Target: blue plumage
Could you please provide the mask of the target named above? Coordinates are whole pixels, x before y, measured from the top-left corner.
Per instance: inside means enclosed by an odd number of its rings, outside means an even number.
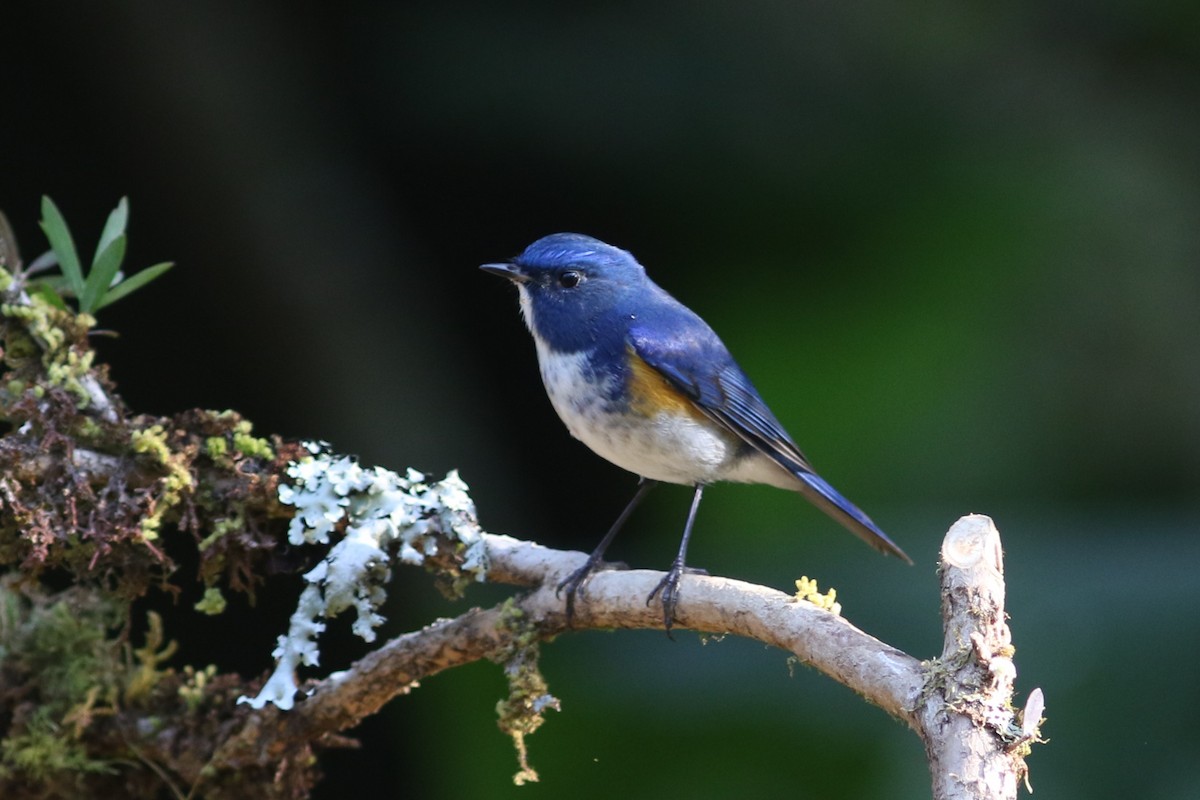
[[[656,480],[692,485],[697,488],[677,559],[652,596],[662,591],[666,629],[671,629],[688,540],[703,486],[718,481],[764,483],[799,492],[841,524],[879,550],[911,562],[874,522],[817,474],[712,329],[701,318],[651,281],[642,266],[626,251],[580,234],[561,233],[541,238],[509,263],[483,265],[483,269],[510,279],[518,286],[522,310],[537,347],[540,369],[550,400],[571,433],[599,454],[644,479],[639,492],[584,566],[559,586],[568,590],[568,615],[572,614],[575,595],[632,509]]]

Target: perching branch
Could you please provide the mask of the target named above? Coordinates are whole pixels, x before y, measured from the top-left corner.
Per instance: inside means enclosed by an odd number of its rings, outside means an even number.
[[[536,588],[513,602],[485,610],[474,609],[458,617],[394,639],[331,680],[322,681],[292,711],[281,713],[268,707],[224,747],[219,757],[235,765],[252,751],[260,758],[298,741],[312,741],[321,735],[349,728],[418,681],[449,668],[502,654],[532,627],[543,641],[568,631],[563,602],[553,587],[583,562],[584,554],[554,550],[506,536],[484,535],[491,563],[488,575],[490,581]],[[856,691],[891,714],[914,726],[912,711],[923,684],[921,663],[859,630],[843,618],[774,589],[726,578],[686,575],[684,600],[677,611],[677,626],[703,632],[740,635],[782,648]],[[644,601],[662,574],[644,570],[597,572],[587,584],[586,599],[576,605],[573,630],[662,628],[661,612]],[[517,615],[531,627],[513,628],[503,621]]]
[[[868,635],[837,615],[776,590],[726,578],[687,575],[676,625],[703,632],[740,635],[778,647],[857,692],[916,731],[926,743],[936,800],[999,800],[1013,797],[1026,771],[1023,757],[1037,724],[1018,726],[1011,704],[1013,677],[1011,650],[1003,614],[998,532],[987,517],[974,515],[963,518],[948,531],[943,548],[942,578],[946,640],[942,658],[926,664]],[[291,744],[348,728],[398,694],[408,693],[412,683],[452,667],[505,653],[530,629],[543,641],[567,631],[563,602],[552,588],[581,563],[584,554],[553,550],[505,536],[484,535],[490,559],[489,580],[534,588],[512,604],[468,613],[392,640],[345,672],[317,684],[309,697],[290,712],[260,711],[218,754],[217,761],[236,767],[245,759],[268,759]],[[598,572],[588,584],[586,600],[576,606],[573,629],[662,628],[661,614],[644,602],[661,573],[635,570]],[[516,613],[529,627],[514,628],[504,623]]]

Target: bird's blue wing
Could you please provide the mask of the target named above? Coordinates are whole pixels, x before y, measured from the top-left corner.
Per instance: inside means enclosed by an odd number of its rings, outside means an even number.
[[[775,417],[725,347],[707,325],[700,322],[704,329],[688,326],[686,335],[664,337],[657,329],[652,336],[644,329],[631,329],[631,344],[635,354],[685,394],[706,415],[720,423],[791,472],[813,472],[806,458]]]
[[[658,325],[643,328],[636,326],[630,329],[630,344],[635,354],[683,393],[706,415],[724,426],[796,477],[798,490],[817,506],[873,547],[912,563],[909,557],[863,512],[814,471],[806,458],[775,417],[714,332],[697,317],[691,317],[682,325]]]

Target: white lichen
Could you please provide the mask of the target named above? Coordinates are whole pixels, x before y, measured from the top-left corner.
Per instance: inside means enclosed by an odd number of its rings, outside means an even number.
[[[286,471],[295,483],[279,487],[279,501],[297,508],[287,536],[292,545],[325,544],[342,532],[323,560],[304,576],[307,583],[285,636],[280,636],[274,653],[276,669],[257,697],[238,699],[260,709],[269,701],[284,710],[292,707],[297,689],[296,670],[301,665],[316,666],[320,655],[315,639],[325,628],[323,620],[353,607],[357,616],[351,629],[368,643],[375,639],[375,630],[385,619],[377,612],[387,596],[383,587],[390,578],[393,557],[406,564],[420,564],[438,552],[439,536],[454,542],[462,557],[461,571],[483,581],[487,568],[487,554],[466,485],[453,470],[441,482],[429,483],[423,474],[410,469],[405,476],[380,468],[363,468],[354,458],[327,453],[323,443],[304,443],[312,455],[290,465]]]

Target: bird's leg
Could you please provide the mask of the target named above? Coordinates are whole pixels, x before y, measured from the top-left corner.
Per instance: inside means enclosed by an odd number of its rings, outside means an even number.
[[[556,586],[556,596],[560,596],[564,589],[567,591],[566,607],[567,622],[570,626],[574,610],[574,602],[577,593],[582,593],[582,585],[601,561],[606,550],[634,510],[658,481],[642,478],[634,496],[581,567],[574,571]]]
[[[686,522],[678,554],[665,576],[648,596],[646,602],[647,606],[661,590],[665,628],[669,638],[674,620],[674,613],[678,600],[680,579],[685,570],[685,558],[695,518],[705,485],[696,484],[693,499]]]

